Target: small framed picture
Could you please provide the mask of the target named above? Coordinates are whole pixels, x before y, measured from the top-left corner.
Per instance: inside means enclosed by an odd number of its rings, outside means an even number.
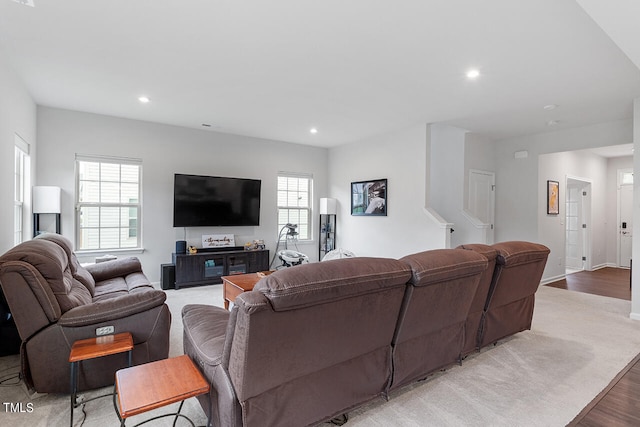
[[[547,180],[547,215],[559,215],[559,183],[556,181]]]
[[[353,182],[351,184],[351,214],[356,215],[387,216],[387,179],[378,179],[376,180]]]

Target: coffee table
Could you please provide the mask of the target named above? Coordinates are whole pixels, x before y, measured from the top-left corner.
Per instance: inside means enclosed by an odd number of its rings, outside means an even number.
[[[244,292],[251,291],[259,280],[265,276],[270,274],[274,271],[262,271],[264,272],[250,273],[226,276],[222,276],[223,286],[223,290],[224,308],[228,310],[230,302],[234,302],[237,296]]]
[[[210,386],[199,370],[187,355],[183,355],[176,357],[170,358],[122,369],[116,372],[116,393],[118,397],[118,414],[121,421],[121,426],[125,426],[125,419],[172,403],[181,402],[177,412],[158,416],[139,424],[142,424],[166,416],[175,416],[174,425],[178,417],[183,417],[193,425],[192,421],[180,412],[185,400],[209,392]]]

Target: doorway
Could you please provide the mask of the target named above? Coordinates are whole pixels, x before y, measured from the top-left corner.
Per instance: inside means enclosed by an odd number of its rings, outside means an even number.
[[[565,215],[565,228],[566,232],[565,245],[565,273],[569,274],[585,270],[590,270],[589,247],[590,249],[589,231],[591,182],[577,178],[567,177],[566,184],[566,193],[565,200],[566,204]]]

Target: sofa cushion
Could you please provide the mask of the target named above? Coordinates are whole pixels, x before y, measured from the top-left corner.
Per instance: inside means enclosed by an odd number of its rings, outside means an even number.
[[[73,277],[67,253],[62,247],[55,243],[44,239],[35,239],[24,243],[8,251],[2,258],[6,260],[13,260],[26,262],[36,268],[50,287],[60,307],[62,313],[81,305],[88,304],[92,301],[92,297],[86,286]]]
[[[91,274],[83,267],[82,267],[73,251],[71,242],[68,239],[61,235],[53,233],[44,233],[37,236],[35,239],[46,240],[55,243],[63,249],[67,255],[72,276],[86,287],[89,291],[91,296],[93,296],[95,291],[95,281]]]
[[[88,265],[86,268],[88,272],[92,275],[96,283],[116,277],[123,277],[135,273],[142,273],[142,268],[139,259],[135,257],[129,257]]]
[[[521,241],[510,241],[493,244],[492,247],[498,251],[497,263],[506,267],[512,267],[517,265],[544,261],[545,263],[550,251],[546,246],[536,243]]]
[[[275,311],[282,311],[305,307],[364,294],[404,284],[408,281],[411,275],[409,266],[395,259],[359,257],[331,260],[326,262],[301,265],[279,270],[259,281],[253,290],[263,293]]]
[[[197,358],[203,363],[210,365],[217,365],[222,361],[227,325],[230,313],[222,308],[208,305],[196,304],[188,304],[183,307],[182,314],[184,337],[190,342],[197,354]]]
[[[34,240],[44,240],[49,241],[56,244],[62,248],[65,252],[67,254],[67,258],[71,258],[73,251],[71,241],[59,234],[53,233],[42,233],[35,237]]]
[[[437,249],[405,256],[400,260],[411,266],[412,275],[411,282],[414,286],[426,286],[448,280],[477,274],[486,269],[488,263],[486,258],[472,251],[460,249]],[[451,258],[452,250],[456,253],[456,257]]]
[[[484,244],[464,244],[459,246],[455,249],[460,249],[473,250],[473,251],[481,254],[487,258],[489,262],[494,261],[497,256],[497,250],[491,246]]]

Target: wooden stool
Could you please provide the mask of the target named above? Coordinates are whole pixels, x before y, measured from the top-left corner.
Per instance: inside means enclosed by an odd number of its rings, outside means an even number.
[[[180,413],[185,400],[209,392],[210,386],[199,370],[187,355],[182,355],[177,357],[156,361],[119,370],[116,373],[116,392],[118,397],[119,407],[118,414],[121,421],[121,426],[125,425],[126,418],[174,403],[181,402],[177,412],[158,416],[142,422],[140,424],[166,416],[175,416],[174,425],[178,417],[182,417],[194,424],[189,418]]]
[[[78,366],[81,361],[125,352],[128,352],[128,365],[132,366],[132,358],[133,340],[130,332],[118,333],[120,334],[102,336],[75,341],[73,345],[69,357],[69,361],[71,364],[71,406],[70,425],[73,426],[73,417],[74,409],[80,405],[76,402],[77,394],[78,372]],[[97,396],[83,401],[83,403],[99,398],[113,395],[113,393],[105,395]]]

